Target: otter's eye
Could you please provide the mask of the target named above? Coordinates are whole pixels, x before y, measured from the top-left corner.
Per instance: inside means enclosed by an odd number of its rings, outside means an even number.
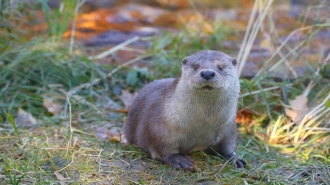
[[[196,70],[199,68],[199,64],[193,64],[192,67],[195,71]]]
[[[222,65],[217,65],[217,67],[220,71],[224,69],[224,66]]]
[[[183,66],[184,65],[187,63],[187,59],[183,59],[182,62]]]

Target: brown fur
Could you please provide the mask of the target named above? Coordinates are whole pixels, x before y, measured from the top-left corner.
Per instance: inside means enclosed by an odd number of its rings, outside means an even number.
[[[236,114],[237,102],[240,90],[236,67],[236,60],[221,52],[217,51],[206,50],[195,53],[183,59],[183,63],[180,75],[175,79],[172,78],[157,80],[145,86],[140,92],[133,103],[124,128],[127,139],[129,143],[134,144],[151,154],[152,157],[158,159],[179,169],[186,169],[191,171],[195,171],[194,162],[189,158],[183,155],[197,151],[209,149],[211,147],[227,159],[233,160],[237,167],[244,167],[245,162],[237,158],[234,151],[236,147],[237,131],[235,120]]]

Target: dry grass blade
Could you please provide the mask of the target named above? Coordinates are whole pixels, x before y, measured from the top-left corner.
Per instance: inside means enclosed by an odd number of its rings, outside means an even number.
[[[66,96],[66,97],[69,109],[69,123],[70,137],[70,142],[72,137],[73,132],[72,125],[72,112],[70,100],[70,95],[69,97],[67,93]]]
[[[76,27],[76,23],[78,15],[79,10],[82,5],[87,1],[85,0],[77,0],[76,2],[76,6],[74,10],[74,16],[73,20],[74,19],[72,24],[71,33],[70,39],[69,54],[71,55],[73,50],[74,44],[75,31]]]
[[[300,144],[304,143],[308,137],[313,136],[320,134],[330,133],[330,128],[326,127],[329,126],[324,124],[324,119],[326,115],[330,112],[330,108],[325,108],[325,104],[330,98],[330,93],[319,105],[314,108],[304,116],[304,118],[299,125],[295,127],[296,123],[294,122],[290,122],[281,115],[274,123],[270,123],[267,129],[267,138],[268,142],[274,145],[278,146],[281,144],[288,144],[292,143],[295,146],[300,147]]]
[[[136,36],[132,38],[114,47],[113,47],[110,49],[95,56],[87,57],[91,60],[100,59],[104,58],[120,49],[121,49],[134,42],[139,40],[141,38],[137,36]]]
[[[272,86],[274,87],[265,88],[261,90],[258,90],[246,93],[240,95],[240,98],[252,95],[259,94],[263,92],[265,92],[278,89],[282,87],[280,86]],[[293,85],[292,83],[290,84],[285,85],[288,86],[288,87]]]
[[[309,127],[322,117],[322,116],[327,114],[330,110],[330,108],[326,108],[325,104],[326,104],[327,100],[328,102],[330,98],[330,92],[327,97],[317,106],[310,111],[305,115],[298,128],[297,134],[296,135],[294,139],[294,142],[298,142],[299,138],[301,138],[301,134],[304,133],[305,129]],[[305,138],[307,137],[302,137]],[[319,125],[318,123],[317,125]]]
[[[283,47],[285,47],[289,41],[296,33],[301,32],[308,30],[313,30],[311,29],[316,28],[320,29],[323,28],[330,27],[330,23],[325,23],[321,24],[316,24],[309,26],[304,27],[296,29],[289,34],[289,35],[273,53],[264,63],[262,68],[257,72],[256,77],[261,76],[261,75],[264,71],[266,67],[275,57],[275,56],[279,54]],[[295,50],[296,51],[304,45],[306,41],[305,40],[295,46],[289,53],[284,56],[283,55],[281,60],[277,62],[277,64],[272,66],[268,71],[268,72],[272,71],[279,66],[282,62],[286,61],[286,59],[289,55],[294,54],[295,54]],[[310,35],[314,35],[320,30],[315,30],[317,31],[313,31]],[[309,37],[305,38],[308,39],[308,38]]]
[[[268,13],[269,13],[269,9],[271,5],[273,2],[273,0],[266,0],[268,1],[264,5],[262,0],[258,0],[254,3],[259,5],[259,9],[260,13],[257,19],[255,20],[254,19],[257,10],[257,6],[255,5],[254,5],[253,11],[250,17],[249,24],[255,21],[252,29],[253,30],[249,30],[250,26],[248,26],[248,30],[246,31],[245,35],[249,35],[244,38],[243,42],[247,39],[246,44],[241,46],[240,51],[238,57],[239,64],[238,67],[238,75],[240,76],[245,65],[247,59],[252,47],[254,41],[255,41],[257,34],[259,31],[263,21]]]

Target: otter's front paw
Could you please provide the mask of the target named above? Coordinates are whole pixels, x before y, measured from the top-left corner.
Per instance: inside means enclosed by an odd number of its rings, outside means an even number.
[[[195,167],[195,163],[190,157],[181,155],[182,154],[176,153],[175,154],[171,154],[165,157],[163,161],[168,164],[176,168],[177,169],[183,169],[188,170],[192,172],[194,172],[196,171]]]
[[[234,167],[241,168],[245,168],[246,166],[246,162],[243,160],[238,158],[235,152],[231,152],[233,153],[224,156],[225,159],[229,160],[229,162],[234,164],[236,166]]]
[[[238,168],[245,168],[246,166],[246,162],[244,160],[237,158],[235,162],[235,166]]]

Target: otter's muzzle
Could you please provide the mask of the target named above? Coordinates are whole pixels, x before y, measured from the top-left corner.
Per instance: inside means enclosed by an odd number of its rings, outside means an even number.
[[[206,71],[202,71],[201,70],[200,75],[203,79],[208,80],[213,79],[215,76],[215,72],[210,70],[204,70]]]

